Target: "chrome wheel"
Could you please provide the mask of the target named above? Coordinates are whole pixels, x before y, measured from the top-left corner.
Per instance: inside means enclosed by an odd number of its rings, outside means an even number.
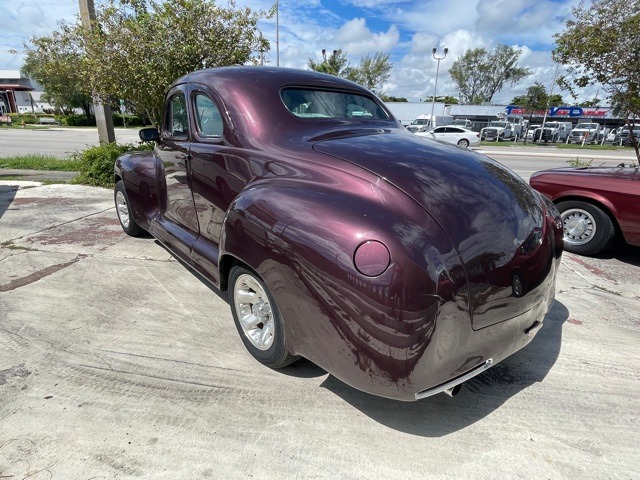
[[[565,211],[561,214],[564,234],[564,242],[568,244],[577,246],[586,244],[593,239],[597,231],[597,226],[596,221],[590,213],[582,209],[573,208]]]
[[[129,212],[127,202],[124,194],[120,191],[116,191],[115,198],[116,207],[118,216],[121,223],[124,228],[127,229],[129,228],[130,222]]]
[[[240,325],[245,336],[255,348],[264,351],[269,349],[272,345],[274,341],[275,329],[275,324],[272,309],[266,292],[261,285],[253,276],[246,274],[240,274],[236,280],[235,284],[233,301],[236,314]]]

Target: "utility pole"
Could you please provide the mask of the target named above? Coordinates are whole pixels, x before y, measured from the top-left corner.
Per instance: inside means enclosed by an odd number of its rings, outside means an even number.
[[[115,135],[113,123],[112,112],[110,106],[102,104],[101,98],[94,92],[93,95],[93,103],[96,122],[98,128],[99,140],[101,144],[111,143],[115,142]],[[87,31],[91,31],[93,27],[92,23],[95,19],[95,11],[94,0],[78,0],[79,4],[80,14],[83,26]]]

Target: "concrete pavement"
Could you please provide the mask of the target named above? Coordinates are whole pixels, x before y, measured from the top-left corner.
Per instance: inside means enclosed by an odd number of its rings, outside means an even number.
[[[351,389],[306,360],[278,373],[261,366],[243,349],[226,302],[174,259],[151,238],[129,238],[120,231],[109,190],[82,186],[0,182],[0,478],[59,479],[118,478],[396,479],[453,478],[476,479],[633,479],[640,470],[640,410],[637,403],[640,396],[640,288],[639,249],[620,247],[594,259],[565,254],[559,275],[557,299],[541,331],[529,346],[468,383],[455,399],[442,395],[407,404],[378,398]]]

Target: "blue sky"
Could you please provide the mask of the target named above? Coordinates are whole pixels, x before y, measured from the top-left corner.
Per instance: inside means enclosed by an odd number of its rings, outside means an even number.
[[[320,61],[322,49],[341,49],[347,53],[352,64],[357,64],[362,56],[380,51],[389,54],[394,67],[390,78],[383,90],[386,94],[406,97],[413,101],[433,95],[437,62],[432,57],[432,48],[449,48],[448,56],[441,61],[437,95],[457,95],[457,90],[447,73],[454,60],[470,48],[484,47],[490,49],[501,43],[520,48],[523,52],[518,65],[530,68],[533,74],[516,85],[508,85],[493,98],[495,103],[508,103],[513,96],[521,94],[537,80],[550,90],[556,68],[552,62],[553,34],[563,30],[562,20],[570,17],[572,8],[579,0],[291,0],[279,0],[280,66],[304,68],[309,58]],[[73,21],[78,12],[78,0],[0,0],[2,10],[9,13],[0,18],[0,70],[21,68],[22,56],[8,54],[9,49],[21,50],[24,42],[34,35],[45,35],[56,29],[59,20]],[[260,22],[260,28],[271,42],[271,48],[266,60],[272,65],[276,64],[275,19]],[[236,0],[238,5],[267,10],[275,0]],[[595,90],[585,90],[579,99],[589,99],[595,96]],[[569,100],[568,94],[555,88],[555,93],[561,93]]]

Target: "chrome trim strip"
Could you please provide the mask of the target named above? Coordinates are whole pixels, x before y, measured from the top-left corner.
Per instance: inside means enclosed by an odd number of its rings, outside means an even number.
[[[443,392],[456,386],[476,376],[491,367],[494,363],[492,358],[489,358],[482,364],[476,367],[465,374],[450,381],[432,388],[414,394],[416,400],[422,399]]]

